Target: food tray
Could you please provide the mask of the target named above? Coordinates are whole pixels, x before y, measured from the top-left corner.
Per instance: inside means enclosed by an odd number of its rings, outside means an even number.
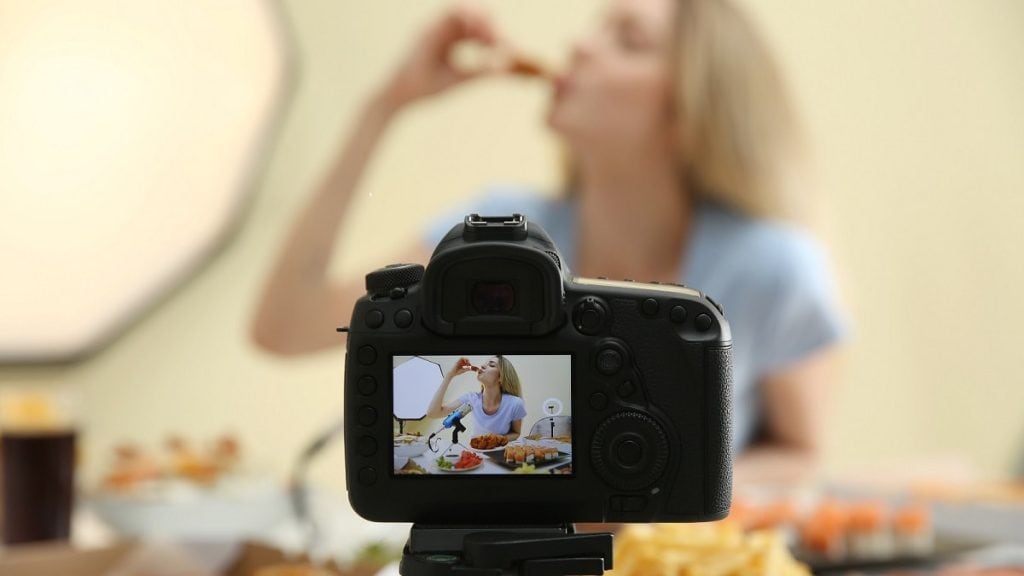
[[[571,454],[560,451],[557,458],[540,462],[534,462],[535,468],[539,469],[566,463],[571,462]],[[503,451],[498,453],[487,453],[485,455],[501,466],[509,470],[515,470],[521,466],[517,463],[510,463],[506,462]]]

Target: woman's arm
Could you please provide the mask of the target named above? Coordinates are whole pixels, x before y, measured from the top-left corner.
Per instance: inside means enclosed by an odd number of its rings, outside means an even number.
[[[265,284],[252,327],[252,336],[256,343],[266,350],[285,355],[301,354],[340,344],[343,340],[329,327],[345,317],[355,302],[365,291],[360,282],[332,283],[328,276],[328,270],[335,243],[356,186],[382,134],[397,110],[385,95],[370,100],[364,108],[353,133],[329,172],[293,223],[284,247],[279,253]]]
[[[511,432],[505,435],[505,436],[509,442],[513,441],[519,438],[521,434],[522,424],[522,419],[518,420],[513,420],[511,424]]]
[[[830,347],[778,372],[765,377],[761,383],[767,432],[767,441],[749,448],[737,457],[734,467],[734,477],[737,483],[793,483],[813,477],[820,459],[822,440],[828,397],[839,372],[840,356],[838,347]]]
[[[457,70],[449,63],[449,54],[454,45],[465,39],[492,45],[496,40],[486,15],[464,7],[452,9],[426,31],[383,89],[364,106],[352,134],[311,199],[298,215],[266,281],[251,329],[252,339],[264,349],[281,354],[299,354],[341,344],[342,340],[332,329],[339,319],[346,318],[354,303],[364,292],[361,279],[342,284],[330,281],[328,270],[335,244],[355,190],[380,138],[397,112],[409,104],[484,73]],[[414,246],[393,261],[426,262],[429,252],[427,247]]]

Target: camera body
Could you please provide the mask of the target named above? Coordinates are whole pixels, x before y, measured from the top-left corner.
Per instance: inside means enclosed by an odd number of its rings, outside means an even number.
[[[455,524],[496,524],[623,521],[689,522],[721,519],[728,513],[731,495],[731,336],[721,308],[699,291],[679,285],[573,277],[546,232],[523,216],[481,217],[473,213],[441,240],[427,265],[393,265],[367,274],[367,294],[356,302],[349,328],[345,378],[345,441],[347,486],[352,507],[368,520]],[[407,474],[398,469],[399,442],[394,408],[422,383],[427,393],[437,388],[445,358],[484,354],[507,358],[523,374],[521,400],[501,396],[526,407],[518,438],[510,429],[506,446],[481,451],[447,440],[447,422],[424,420],[440,434],[416,460],[423,473]],[[441,359],[418,380],[398,375],[401,364],[412,358],[429,367],[428,358]],[[479,453],[462,469],[444,464],[461,450]],[[464,420],[489,420],[490,413],[468,414]],[[441,438],[448,447],[445,454],[436,445]],[[481,374],[481,396],[488,378]],[[556,419],[562,433],[555,435]]]

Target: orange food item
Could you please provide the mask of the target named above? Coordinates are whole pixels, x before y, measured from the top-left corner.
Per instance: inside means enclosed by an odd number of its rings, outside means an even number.
[[[894,513],[893,518],[893,527],[897,532],[906,533],[919,533],[924,531],[930,526],[931,522],[929,510],[926,506],[919,504],[913,504],[901,508]]]
[[[490,433],[475,437],[470,440],[470,446],[475,449],[483,450],[487,450],[501,447],[506,445],[508,441],[506,436],[498,434]]]
[[[882,529],[885,522],[886,513],[885,506],[879,502],[866,502],[851,506],[849,516],[849,528],[851,532],[873,532]]]
[[[473,468],[482,462],[482,458],[479,456],[469,451],[463,451],[460,455],[459,460],[454,465],[454,469],[460,469]]]
[[[532,77],[549,77],[553,74],[536,60],[519,55],[513,57],[509,65],[509,72],[516,75]]]
[[[829,556],[841,555],[844,551],[844,538],[849,519],[849,513],[846,507],[834,500],[824,500],[806,520],[801,528],[801,539],[805,548],[814,552]]]

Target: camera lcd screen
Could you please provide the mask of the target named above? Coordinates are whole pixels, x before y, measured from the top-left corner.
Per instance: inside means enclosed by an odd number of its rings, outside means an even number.
[[[395,356],[393,360],[394,474],[404,476],[433,475],[498,475],[521,474],[572,475],[573,464],[571,401],[571,355],[489,355]]]

